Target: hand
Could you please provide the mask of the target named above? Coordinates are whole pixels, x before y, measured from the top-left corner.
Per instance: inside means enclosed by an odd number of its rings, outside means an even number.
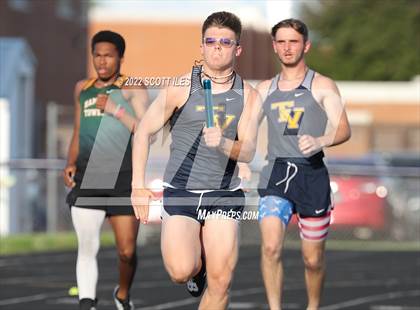
[[[222,138],[222,132],[220,128],[216,127],[212,127],[210,128],[204,127],[203,132],[204,141],[208,147],[214,147],[214,148],[219,146]]]
[[[321,144],[320,140],[309,135],[301,135],[303,136],[298,136],[299,140],[298,142],[300,151],[305,155],[307,155],[315,152],[321,150],[323,146]]]
[[[238,163],[238,164],[239,169],[238,176],[241,180],[241,182],[243,185],[251,181],[252,173],[251,169],[250,169],[248,164],[244,163]],[[251,190],[247,187],[244,187],[243,190],[244,192],[248,192]]]
[[[136,219],[141,221],[141,223],[146,224],[148,220],[149,207],[149,203],[150,199],[152,199],[154,195],[153,194],[150,190],[144,189],[137,189],[133,188],[132,190],[131,197],[131,201],[135,215]]]
[[[96,108],[100,109],[101,111],[105,111],[105,109],[107,105],[108,95],[99,93],[101,94],[99,94],[97,95]]]
[[[74,177],[76,172],[76,165],[68,165],[64,168],[63,173],[62,172],[64,182],[67,187],[73,188],[76,184],[74,181]]]
[[[244,163],[238,163],[239,170],[238,175],[238,177],[245,181],[250,181],[251,179],[252,173],[251,169],[250,169],[248,164]]]
[[[108,95],[102,94],[98,94],[97,96],[96,107],[102,111],[113,116],[116,111],[117,106]]]

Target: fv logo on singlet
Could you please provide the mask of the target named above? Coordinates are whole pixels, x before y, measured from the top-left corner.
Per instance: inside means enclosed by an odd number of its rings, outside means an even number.
[[[278,123],[287,123],[287,129],[298,129],[302,120],[304,112],[304,107],[295,107],[294,101],[284,101],[282,102],[276,102],[271,104],[271,110],[278,110],[279,115],[278,116]]]

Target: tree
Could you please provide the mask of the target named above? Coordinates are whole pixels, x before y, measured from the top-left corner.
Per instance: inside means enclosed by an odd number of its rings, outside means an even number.
[[[420,73],[420,0],[320,0],[317,5],[307,3],[301,6],[301,16],[309,28],[312,48],[307,57],[308,64],[314,69],[339,80],[409,80]]]

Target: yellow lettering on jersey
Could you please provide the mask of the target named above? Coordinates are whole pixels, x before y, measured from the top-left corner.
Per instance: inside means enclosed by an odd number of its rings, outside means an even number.
[[[227,114],[226,114],[224,123],[223,123],[221,127],[219,121],[219,116],[218,114],[214,114],[214,120],[215,126],[220,128],[223,130],[227,128],[232,122],[235,118],[235,115]],[[221,105],[216,105],[214,106],[213,107],[213,111],[216,112],[225,112],[225,106]],[[196,107],[196,111],[198,112],[202,112],[205,110],[205,106],[203,105],[197,105]]]
[[[285,101],[281,102],[271,103],[271,109],[274,110],[278,109],[279,114],[278,121],[278,122],[283,123],[281,122],[286,122],[289,118],[292,107],[293,109],[294,103],[293,101]]]
[[[214,120],[215,126],[223,130],[227,128],[232,122],[235,118],[235,115],[228,114],[225,116],[225,120],[221,127],[219,121],[219,115],[215,114],[217,115],[214,115]]]
[[[214,107],[213,105],[213,111],[218,112],[224,112],[224,106],[219,105],[215,105]],[[205,110],[205,106],[203,105],[197,105],[196,107],[196,111],[199,112],[201,112]]]
[[[274,110],[278,109],[279,116],[278,118],[278,122],[282,123],[287,122],[287,128],[291,129],[295,129],[299,128],[299,123],[302,117],[304,112],[304,108],[298,107],[300,108],[294,108],[294,101],[284,101],[282,102],[276,102],[271,104],[271,109]],[[292,110],[293,112],[293,117],[291,114]]]
[[[291,129],[295,129],[299,128],[299,122],[304,112],[304,108],[294,108],[293,111],[293,118],[289,113],[289,116],[287,124],[287,128]]]

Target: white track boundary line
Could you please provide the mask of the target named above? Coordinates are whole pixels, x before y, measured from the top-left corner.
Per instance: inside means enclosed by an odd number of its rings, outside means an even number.
[[[337,310],[350,307],[361,305],[369,302],[389,300],[392,299],[404,297],[413,297],[420,296],[420,290],[412,290],[408,291],[398,291],[381,294],[373,295],[355,299],[326,306],[319,308],[322,310]]]
[[[24,303],[35,301],[43,300],[48,298],[52,298],[64,296],[66,295],[61,291],[59,292],[52,293],[46,294],[39,294],[27,296],[0,300],[0,306],[10,305]]]

